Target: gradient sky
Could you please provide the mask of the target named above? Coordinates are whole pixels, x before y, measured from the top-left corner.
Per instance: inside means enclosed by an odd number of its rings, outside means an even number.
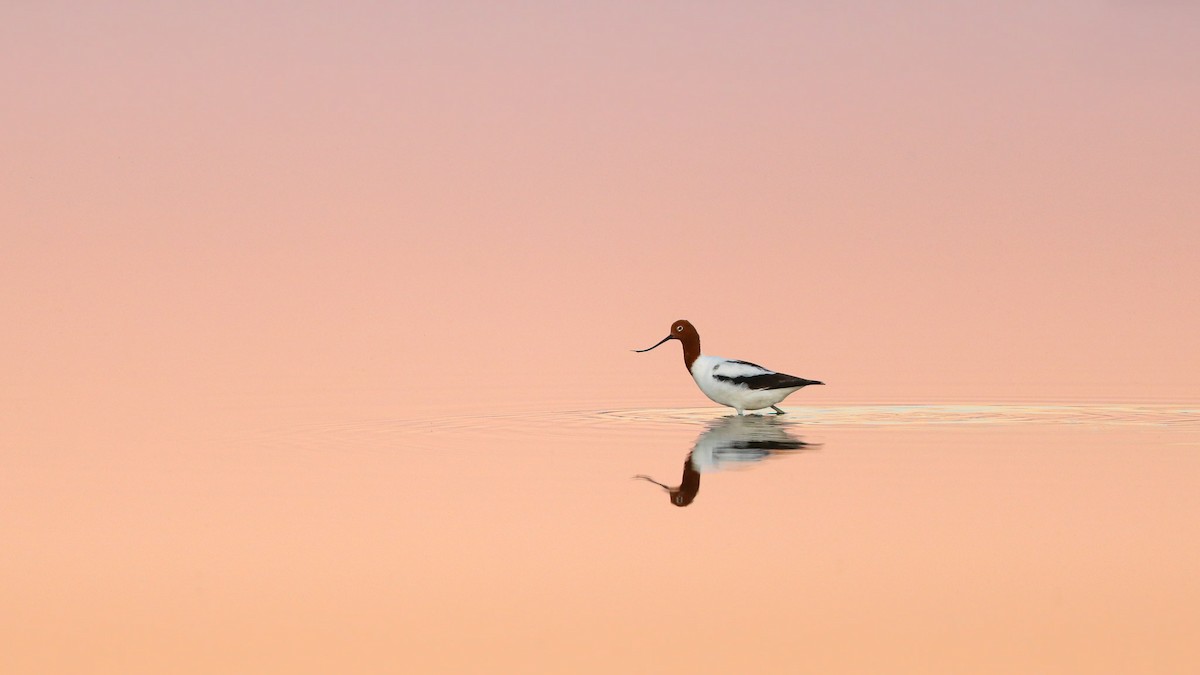
[[[511,399],[703,402],[679,367],[678,350],[629,355],[661,338],[672,320],[689,317],[700,329],[706,350],[832,383],[812,400],[1022,396],[1196,397],[1200,365],[1197,267],[1200,260],[1200,7],[1188,2],[1047,2],[1043,3],[354,3],[5,3],[0,12],[0,171],[2,395],[9,410],[179,400],[290,401],[326,407],[347,389],[370,391],[388,408]]]

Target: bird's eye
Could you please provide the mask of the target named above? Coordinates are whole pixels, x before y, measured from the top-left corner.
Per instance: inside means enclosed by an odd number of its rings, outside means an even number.
[[[683,326],[680,326],[676,327],[677,332],[681,332],[683,330]]]

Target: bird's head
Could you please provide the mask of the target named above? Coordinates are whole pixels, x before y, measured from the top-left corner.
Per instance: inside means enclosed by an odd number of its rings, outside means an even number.
[[[674,322],[671,326],[668,335],[651,347],[641,350],[632,350],[636,352],[645,352],[653,349],[669,340],[678,340],[686,342],[693,340],[698,341],[698,333],[693,325],[687,320],[681,319]]]

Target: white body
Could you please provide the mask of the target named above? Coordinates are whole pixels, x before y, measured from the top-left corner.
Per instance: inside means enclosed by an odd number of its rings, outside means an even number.
[[[777,404],[802,387],[759,390],[717,379],[716,374],[734,378],[774,373],[764,368],[742,362],[714,356],[700,355],[692,364],[690,371],[697,385],[706,396],[717,403],[734,408],[740,414],[747,410],[755,410],[767,408]]]

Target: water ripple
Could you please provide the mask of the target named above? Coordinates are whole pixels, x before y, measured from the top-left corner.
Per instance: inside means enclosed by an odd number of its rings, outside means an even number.
[[[402,441],[407,444],[431,445],[448,436],[481,436],[498,439],[534,436],[568,438],[603,433],[606,437],[639,436],[689,427],[700,427],[727,414],[724,408],[705,407],[701,408],[649,408],[553,411],[363,420],[266,431],[258,435],[257,441],[274,446],[321,448],[368,446]],[[1200,404],[920,404],[916,405],[842,405],[796,408],[780,420],[789,427],[882,429],[907,427],[974,428],[984,426],[1007,427],[1035,425],[1066,425],[1100,427],[1146,427],[1200,431]]]
[[[930,425],[1003,425],[1044,424],[1182,427],[1200,426],[1200,405],[1128,404],[1031,405],[1026,404],[922,404],[918,405],[852,405],[796,408],[786,417],[792,423],[823,426],[860,427]],[[595,412],[597,418],[662,423],[693,423],[705,421],[715,416],[711,408],[697,409],[641,409]]]

